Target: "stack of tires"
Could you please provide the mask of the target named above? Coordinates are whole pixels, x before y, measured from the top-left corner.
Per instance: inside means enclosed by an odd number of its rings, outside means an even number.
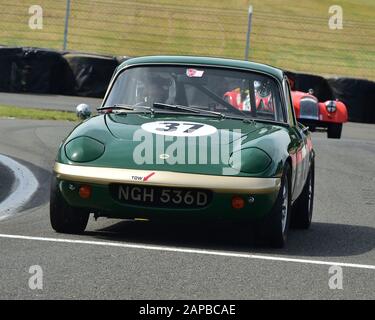
[[[0,68],[1,72],[0,81],[0,91],[7,92],[47,93],[56,94],[67,94],[72,93],[69,87],[72,78],[65,78],[69,73],[69,68],[65,60],[59,52],[45,49],[29,48],[12,48],[4,47],[0,49]]]
[[[103,98],[111,78],[115,70],[119,63],[115,57],[76,53],[68,53],[63,55],[63,57],[69,66],[74,78],[74,94],[80,96]]]
[[[348,111],[349,120],[354,122],[371,123],[375,123],[375,83],[371,81],[359,79],[347,78],[335,78],[333,79],[328,79],[328,82],[333,91],[335,98],[344,102]]]
[[[307,92],[311,89],[314,91],[314,95],[318,98],[319,101],[323,101],[332,100],[334,96],[333,92],[330,86],[328,80],[320,76],[286,71],[288,78],[293,80],[294,85],[292,90]]]
[[[117,57],[79,53],[61,52],[52,50],[39,48],[17,47],[0,47],[0,68],[1,72],[0,81],[0,91],[7,92],[49,94],[74,95],[101,98],[103,97],[113,73],[120,62],[124,61],[129,58],[125,56]]]

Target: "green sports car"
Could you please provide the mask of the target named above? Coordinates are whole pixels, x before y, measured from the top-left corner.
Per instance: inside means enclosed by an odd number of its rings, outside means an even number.
[[[195,221],[205,223],[215,220],[232,221],[249,227],[251,238],[275,247],[284,247],[289,226],[308,229],[312,219],[314,187],[314,154],[309,129],[296,122],[288,81],[282,70],[265,65],[243,61],[201,57],[167,56],[155,56],[129,59],[116,69],[98,114],[91,117],[87,106],[79,106],[76,113],[84,119],[61,144],[57,155],[51,187],[50,218],[52,226],[59,233],[82,233],[85,229],[91,212],[96,217],[132,219]],[[239,92],[232,101],[232,92]]]

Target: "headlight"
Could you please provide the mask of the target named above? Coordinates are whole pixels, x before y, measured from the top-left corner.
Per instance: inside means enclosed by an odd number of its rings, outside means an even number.
[[[234,152],[231,156],[229,161],[229,165],[233,168],[239,171],[246,173],[258,173],[262,172],[268,168],[272,161],[270,157],[267,153],[260,149],[255,147],[251,147]]]
[[[65,145],[65,151],[66,155],[71,161],[78,162],[89,162],[95,160],[101,156],[104,152],[105,146],[99,141],[89,137],[79,137],[72,140]]]
[[[328,101],[325,103],[327,111],[331,113],[335,112],[337,108],[336,102],[334,101]]]

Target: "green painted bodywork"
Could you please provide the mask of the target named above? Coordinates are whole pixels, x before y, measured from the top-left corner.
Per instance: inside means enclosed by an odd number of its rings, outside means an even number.
[[[56,162],[71,165],[149,170],[191,173],[206,175],[223,175],[223,168],[231,168],[231,154],[227,154],[218,164],[200,164],[178,163],[172,164],[164,163],[157,163],[159,155],[166,152],[158,147],[155,134],[146,133],[141,129],[141,125],[148,122],[173,120],[178,121],[196,122],[213,126],[221,133],[225,133],[229,135],[228,143],[234,152],[239,145],[241,152],[241,171],[237,176],[248,177],[259,177],[266,178],[281,177],[284,166],[288,161],[292,169],[292,184],[293,200],[297,197],[302,189],[309,167],[292,164],[292,159],[310,137],[308,134],[304,141],[300,129],[294,125],[260,122],[256,121],[248,123],[240,120],[226,119],[220,119],[212,117],[177,114],[170,115],[160,114],[151,115],[147,114],[100,114],[83,122],[76,127],[61,145]],[[126,205],[118,202],[112,198],[106,185],[93,185],[93,194],[90,199],[84,200],[79,197],[77,191],[73,191],[68,188],[69,181],[59,181],[59,187],[66,201],[73,206],[91,208],[105,216],[121,218],[132,218],[137,217],[148,218],[152,217],[163,218],[179,217],[222,218],[261,218],[271,211],[277,197],[277,192],[255,196],[255,200],[253,204],[246,203],[245,208],[238,210],[232,209],[231,202],[232,194],[213,194],[213,200],[209,206],[203,209],[182,209],[154,208]],[[123,63],[117,68],[113,79],[125,68],[130,66],[150,64],[171,64],[217,66],[228,68],[237,68],[265,73],[275,78],[282,89],[283,71],[264,65],[242,61],[223,59],[191,57],[165,57],[146,57],[131,59]],[[81,150],[78,144],[80,137],[89,137],[102,143],[105,149],[101,156],[89,162],[72,161],[73,157],[68,158],[65,151],[68,144],[70,153],[74,153],[74,148]],[[134,141],[134,136],[144,134],[152,135],[153,145],[153,163],[145,163],[141,165],[133,159],[133,152],[141,141]],[[91,156],[100,152],[91,143],[91,149],[86,152]],[[186,147],[185,154],[192,152],[191,148],[199,148],[190,144]],[[241,130],[241,135],[233,134],[233,130]],[[169,146],[166,142],[165,149]],[[79,186],[75,181],[74,185]]]
[[[242,172],[238,176],[269,177],[281,176],[282,166],[288,156],[288,149],[291,142],[288,127],[255,122],[251,123],[244,123],[238,120],[207,118],[203,117],[178,115],[166,116],[159,115],[152,117],[145,115],[134,114],[120,115],[107,114],[94,117],[80,124],[65,141],[64,146],[80,137],[90,137],[100,142],[106,147],[102,156],[95,160],[78,164],[84,166],[105,167],[182,172],[189,173],[197,173],[211,175],[222,175],[223,168],[230,168],[229,162],[230,158],[228,153],[228,159],[218,164],[187,164],[187,155],[184,164],[158,164],[159,159],[154,157],[164,153],[173,142],[165,143],[165,148],[156,150],[156,135],[145,132],[140,128],[141,124],[154,121],[165,120],[192,121],[215,126],[219,131],[228,131],[230,144],[240,138],[244,156],[247,148],[259,148],[258,152],[251,152],[255,157],[247,160],[259,168],[264,164],[261,150],[266,153],[267,165],[265,170],[250,173]],[[152,137],[154,150],[153,163],[140,165],[133,160],[133,150],[139,145],[141,141],[134,141],[133,137],[136,132],[140,135],[144,134]],[[58,155],[58,162],[65,164],[77,164],[70,160],[62,148]],[[231,135],[233,129],[241,130],[242,137]],[[186,156],[189,152],[190,144],[186,143]],[[268,159],[274,159],[270,164]],[[76,147],[80,152],[80,146]],[[229,150],[234,147],[230,145]],[[196,146],[198,149],[198,140]]]
[[[80,186],[75,182],[63,181],[59,181],[59,187],[64,197],[71,206],[76,207],[92,208],[94,212],[99,212],[99,215],[114,218],[122,218],[131,219],[138,218],[151,219],[182,220],[186,219],[209,220],[219,219],[228,220],[254,220],[259,219],[270,212],[277,197],[277,193],[254,195],[254,204],[246,203],[245,207],[241,209],[233,209],[231,206],[231,201],[233,194],[218,193],[214,193],[212,201],[207,207],[200,209],[194,209],[152,208],[145,206],[138,206],[126,205],[114,199],[109,192],[108,186],[96,184],[92,185],[92,196],[88,199],[82,200],[78,194],[77,189],[72,191],[69,187],[70,183],[78,188]]]
[[[105,150],[104,144],[99,141],[87,136],[80,136],[76,138],[69,141],[65,146],[65,153],[68,159],[74,162],[91,162],[101,157]]]

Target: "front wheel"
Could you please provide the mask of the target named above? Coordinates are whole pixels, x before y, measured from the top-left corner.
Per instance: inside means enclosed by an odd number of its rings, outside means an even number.
[[[342,127],[343,127],[342,123],[331,123],[333,124],[329,124],[327,132],[327,137],[329,138],[336,139],[340,139],[341,137],[342,131]]]
[[[51,182],[50,203],[50,219],[51,225],[54,230],[59,233],[78,234],[82,233],[85,229],[87,225],[89,217],[89,212],[83,209],[71,207],[64,199],[59,188],[55,177],[53,177]]]
[[[281,248],[285,246],[289,227],[291,208],[291,183],[290,185],[291,177],[291,170],[289,164],[286,164],[283,174],[279,193],[274,207],[269,215],[255,226],[255,237],[257,243],[269,245],[275,248]]]

